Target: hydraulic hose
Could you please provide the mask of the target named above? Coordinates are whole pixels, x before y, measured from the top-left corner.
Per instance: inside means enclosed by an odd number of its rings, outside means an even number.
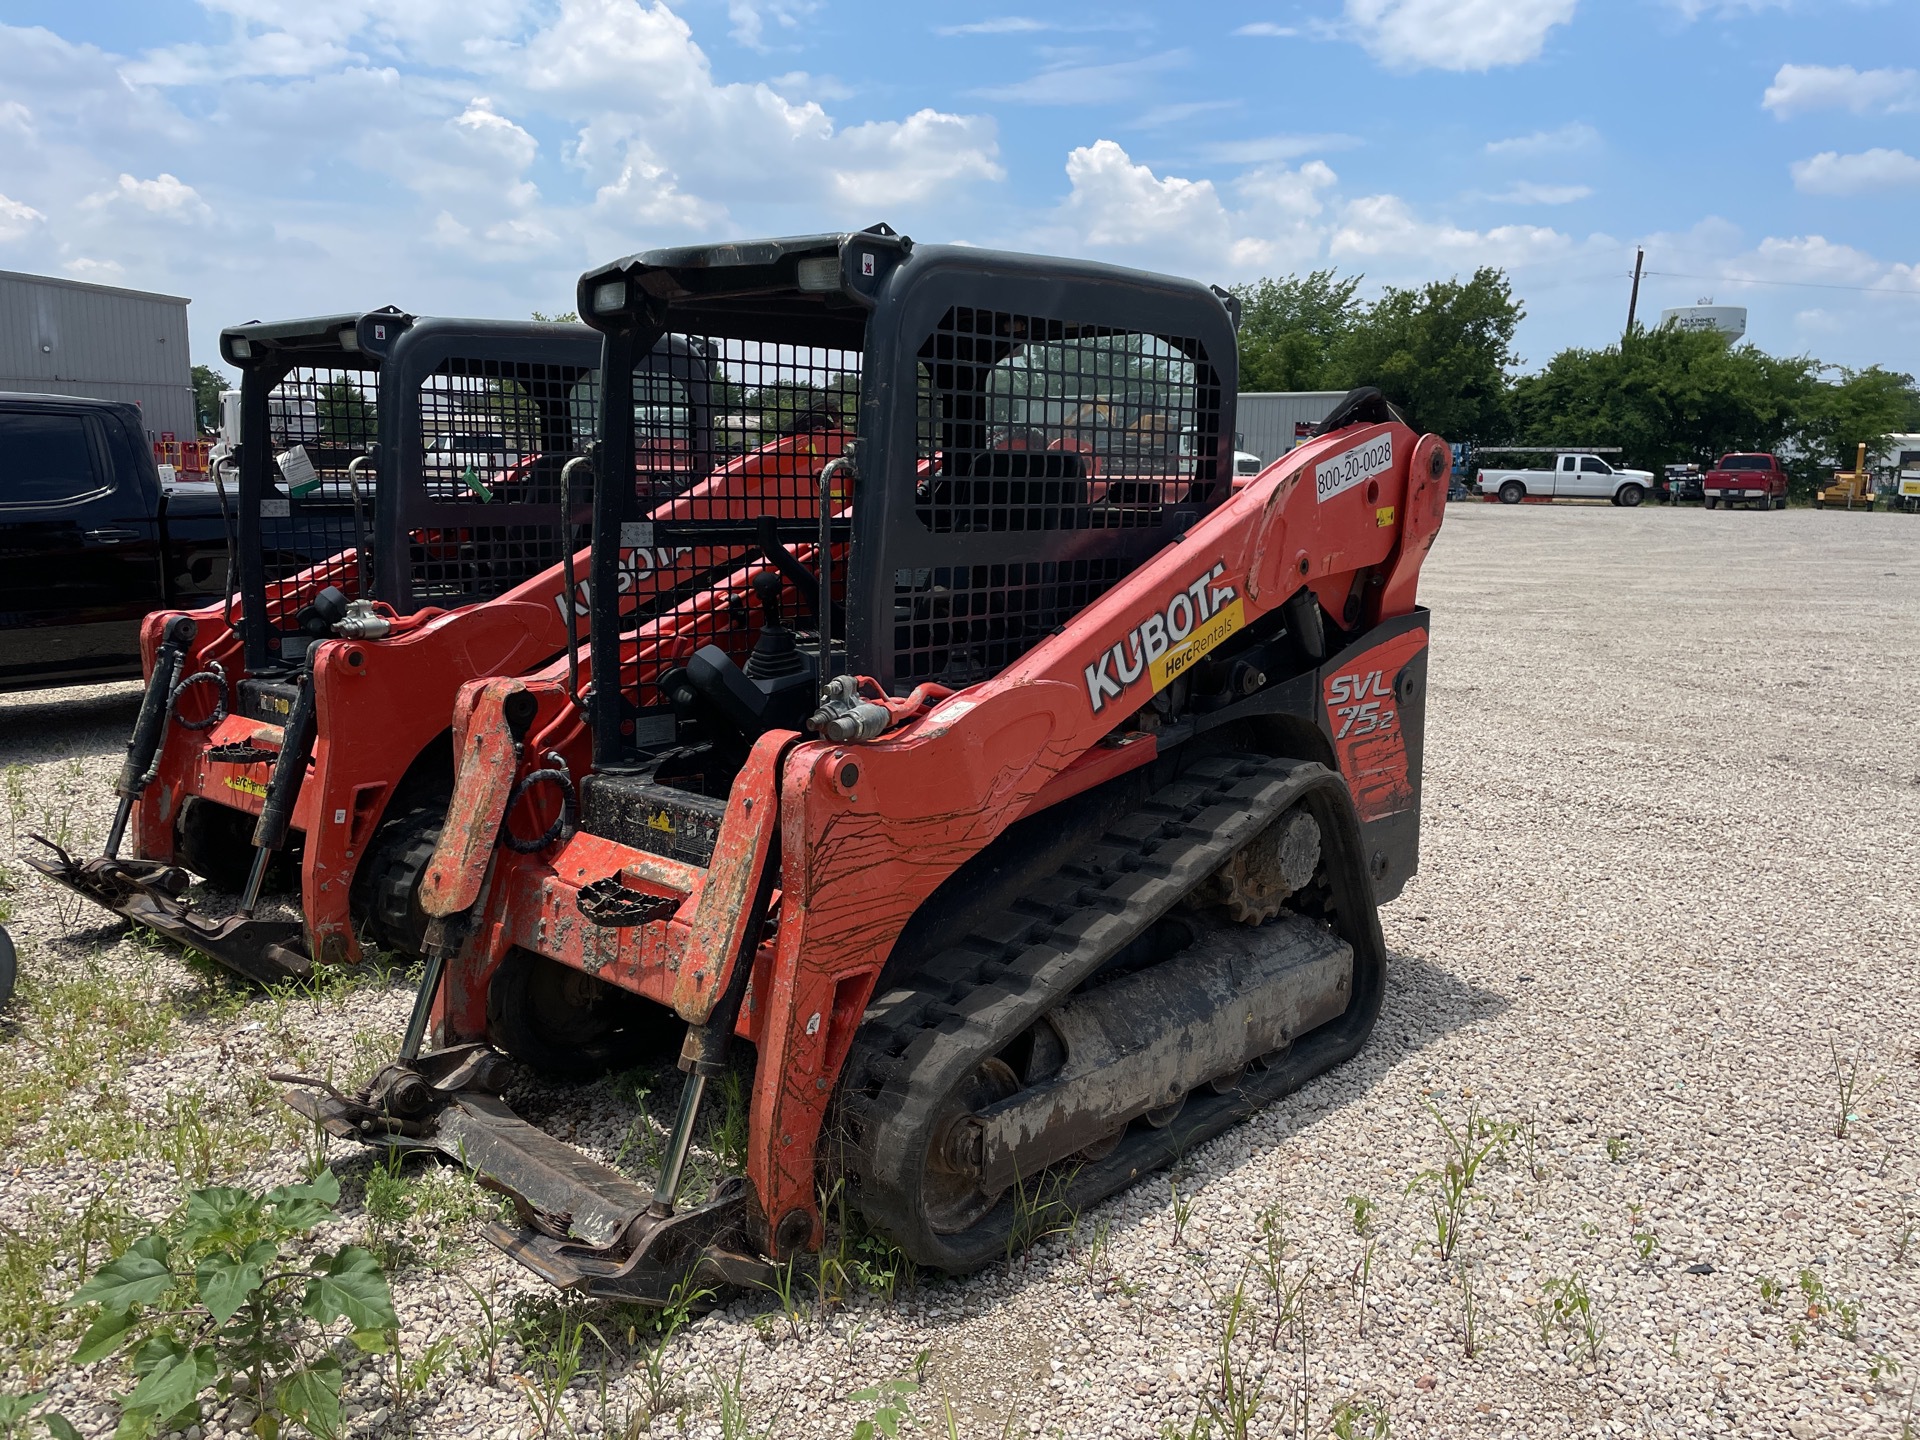
[[[115,791],[120,798],[104,849],[107,857],[116,859],[133,806],[153,778],[176,680],[188,649],[197,632],[196,622],[183,614],[166,623],[152,673],[139,710]]]
[[[560,537],[563,556],[565,587],[563,606],[569,629],[567,644],[568,696],[577,709],[581,704],[579,680],[578,645],[578,618],[575,608],[576,584],[572,530],[572,479],[578,467],[591,473],[592,462],[586,455],[571,457],[563,466],[560,479],[561,505]]]
[[[296,697],[283,730],[282,745],[271,772],[262,810],[254,831],[255,855],[238,913],[250,916],[257,903],[270,855],[284,847],[290,828],[292,811],[299,794],[315,741],[316,717],[313,672],[314,646],[308,647]]]
[[[362,496],[357,475],[362,466],[373,464],[377,446],[369,448],[366,454],[354,458],[349,464],[346,476],[351,495],[354,519],[356,560],[355,565],[358,582],[358,594],[365,597],[369,592],[368,569],[368,538],[364,522]]]
[[[844,453],[827,462],[820,474],[819,546],[817,564],[821,602],[819,616],[818,679],[819,704],[825,706],[830,673],[832,618],[832,481],[837,474],[854,472],[852,461]]]
[[[221,460],[214,463],[211,468],[213,481],[221,514],[226,552],[226,568],[223,583],[223,621],[229,633],[234,630],[233,611],[233,594],[238,581],[237,568],[237,543],[233,518],[230,514],[222,471],[227,461]]]

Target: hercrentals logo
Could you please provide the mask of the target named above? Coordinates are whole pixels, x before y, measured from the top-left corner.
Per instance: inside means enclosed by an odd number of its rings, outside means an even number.
[[[1224,563],[1218,563],[1134,626],[1126,636],[1084,669],[1091,706],[1096,715],[1146,673],[1156,694],[1244,625],[1243,604],[1233,586],[1215,584],[1224,573]]]

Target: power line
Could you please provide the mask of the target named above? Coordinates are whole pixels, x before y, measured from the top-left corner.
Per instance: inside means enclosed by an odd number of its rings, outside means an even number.
[[[1815,288],[1863,293],[1875,293],[1920,296],[1920,289],[1907,289],[1885,286],[1857,286],[1818,282],[1800,282],[1771,280],[1723,275],[1711,275],[1682,272],[1646,271],[1647,275],[1668,278],[1686,278],[1732,285],[1765,285],[1789,288]]]

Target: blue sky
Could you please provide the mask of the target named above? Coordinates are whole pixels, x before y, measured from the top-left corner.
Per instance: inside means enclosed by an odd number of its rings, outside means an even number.
[[[195,357],[210,360],[222,324],[393,304],[422,313],[516,316],[571,306],[574,276],[593,263],[659,244],[888,222],[919,238],[1090,255],[1224,283],[1327,266],[1365,275],[1368,291],[1504,265],[1528,308],[1519,346],[1529,368],[1568,344],[1607,344],[1623,325],[1635,244],[1649,251],[1641,314],[1706,298],[1750,308],[1750,338],[1774,351],[1920,372],[1920,6],[1913,0],[1277,0],[1273,3],[923,7],[845,0],[119,0],[0,0],[0,266],[190,295]]]

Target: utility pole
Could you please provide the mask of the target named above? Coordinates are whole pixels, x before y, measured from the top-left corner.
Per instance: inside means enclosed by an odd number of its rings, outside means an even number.
[[[1627,333],[1631,335],[1636,319],[1638,295],[1643,271],[1644,255],[1644,248],[1637,248],[1635,269],[1633,275],[1632,287],[1627,324]]]

